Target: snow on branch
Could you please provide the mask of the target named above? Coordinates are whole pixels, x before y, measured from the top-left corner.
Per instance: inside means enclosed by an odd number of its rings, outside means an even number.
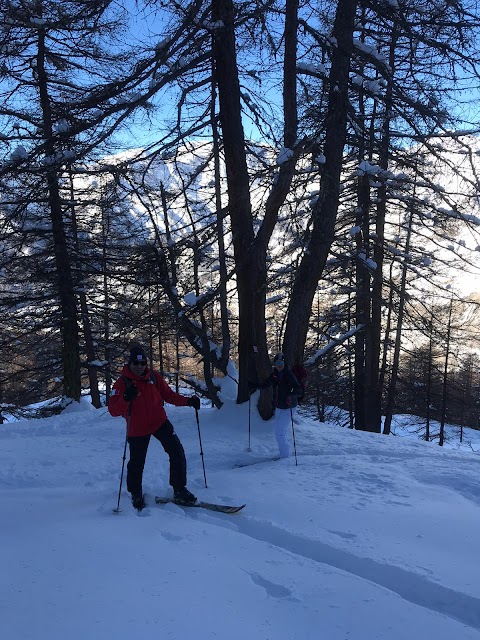
[[[279,166],[280,165],[286,162],[292,158],[294,154],[293,150],[286,147],[282,147],[279,152],[276,162]]]
[[[305,362],[305,366],[311,366],[315,365],[318,361],[332,349],[337,346],[341,344],[358,332],[364,328],[364,324],[358,326],[351,329],[345,333],[340,336],[331,339],[326,346],[319,350],[311,357]]]
[[[299,72],[317,77],[327,77],[328,73],[326,68],[323,64],[319,63],[315,64],[313,63],[299,62],[297,65],[297,72]]]

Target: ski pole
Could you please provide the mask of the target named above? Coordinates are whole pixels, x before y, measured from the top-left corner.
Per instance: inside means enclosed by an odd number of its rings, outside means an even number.
[[[251,394],[249,391],[248,411],[248,446],[247,451],[251,453]]]
[[[295,462],[296,466],[298,466],[297,457],[296,446],[295,437],[295,433],[293,417],[293,412],[292,407],[290,407],[291,417],[292,430],[293,438],[294,452],[295,458]]]
[[[124,469],[125,462],[126,458],[126,451],[128,439],[130,422],[132,410],[132,400],[129,404],[129,409],[127,418],[126,433],[124,448],[122,466],[120,482],[119,488],[117,505],[116,509],[112,509],[115,514],[120,512],[119,504],[120,505],[121,490],[123,481]]]
[[[205,484],[205,488],[209,488],[207,486],[206,471],[205,473],[204,457],[202,443],[201,437],[199,420],[198,411],[199,410],[195,409],[196,419],[198,431],[199,440],[200,448],[200,453],[202,461],[203,471]]]

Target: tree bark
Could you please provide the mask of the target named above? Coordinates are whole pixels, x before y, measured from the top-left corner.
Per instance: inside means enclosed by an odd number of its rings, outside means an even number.
[[[382,426],[382,379],[380,366],[381,360],[382,327],[383,287],[383,275],[385,228],[387,205],[387,187],[384,180],[378,191],[378,204],[376,212],[375,233],[375,239],[373,255],[376,266],[372,276],[371,313],[371,338],[369,358],[370,359],[367,383],[368,413],[367,427],[369,431],[380,433]],[[382,125],[382,135],[379,152],[379,165],[383,170],[387,171],[390,148],[390,123],[393,106],[393,78],[397,37],[397,32],[394,26],[390,48],[389,63],[391,70],[385,96],[384,108],[385,112]],[[395,381],[390,388],[393,395],[390,399],[390,403],[394,403]],[[374,125],[375,118],[371,121]]]
[[[442,401],[440,425],[439,440],[439,446],[443,446],[445,438],[445,427],[447,406],[448,386],[448,370],[450,350],[452,323],[453,299],[453,295],[450,302],[448,317],[445,360],[443,373],[442,394]]]
[[[388,436],[391,430],[391,426],[395,404],[396,387],[400,362],[400,352],[402,332],[406,297],[406,288],[408,267],[405,256],[402,271],[401,279],[399,307],[392,367],[390,379],[387,392],[387,399],[385,411],[385,417],[383,433]],[[410,250],[410,241],[413,223],[413,210],[411,208],[404,252],[407,257]]]
[[[223,28],[216,29],[213,48],[215,64],[215,74],[218,88],[228,192],[228,208],[230,217],[235,258],[239,312],[238,358],[239,362],[239,381],[237,402],[245,402],[249,396],[249,381],[256,381],[267,378],[270,368],[267,347],[265,318],[266,282],[266,253],[264,245],[254,248],[254,237],[249,178],[245,148],[245,140],[241,114],[240,87],[236,59],[233,3],[229,0],[212,0],[213,21],[223,23]]]
[[[288,316],[284,339],[284,351],[289,362],[298,362],[302,360],[314,295],[334,237],[334,231],[338,207],[340,179],[346,135],[348,96],[348,87],[354,20],[356,5],[355,0],[339,0],[332,35],[337,44],[333,50],[331,70],[329,80],[330,87],[326,121],[325,156],[326,160],[320,186],[320,194],[313,212],[313,225],[308,245],[297,272],[288,309]]]
[[[88,374],[91,403],[96,408],[101,408],[101,403],[98,382],[98,368],[96,364],[92,364],[97,359],[86,295],[83,285],[81,286],[78,295],[85,345],[86,363]],[[81,250],[78,233],[78,222],[76,214],[74,181],[72,171],[69,171],[70,203],[70,209],[72,225],[72,232],[76,256],[75,266],[78,274],[82,274],[82,265],[80,261]]]
[[[370,273],[365,264],[358,256],[363,252],[367,257],[370,234],[369,218],[370,202],[369,176],[364,176],[359,179],[357,192],[358,208],[356,223],[361,229],[361,234],[356,235],[357,262],[355,268],[356,287],[355,300],[355,318],[357,326],[364,326],[363,330],[358,332],[355,337],[354,355],[355,353],[354,384],[355,428],[359,430],[369,430],[369,403],[368,388],[371,335],[370,308]]]
[[[58,170],[54,163],[51,169],[47,169],[46,176],[49,211],[51,221],[61,319],[60,324],[62,340],[63,388],[65,397],[79,401],[81,394],[81,384],[78,319],[71,266],[71,262],[64,225],[61,200],[58,181]],[[53,139],[53,122],[50,97],[48,91],[48,79],[45,66],[46,49],[45,44],[45,29],[41,26],[38,30],[38,49],[36,62],[37,66],[39,95],[45,143],[45,151],[47,158],[55,162],[57,150]]]

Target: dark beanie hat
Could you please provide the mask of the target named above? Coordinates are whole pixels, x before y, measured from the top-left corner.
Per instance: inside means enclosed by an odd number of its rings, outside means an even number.
[[[274,358],[274,362],[285,362],[285,357],[283,353],[277,353]]]
[[[128,363],[130,364],[135,361],[143,360],[147,360],[147,358],[146,354],[144,350],[141,346],[137,345],[131,348]]]

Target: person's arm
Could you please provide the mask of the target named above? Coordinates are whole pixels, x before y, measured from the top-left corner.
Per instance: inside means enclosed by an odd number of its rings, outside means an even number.
[[[127,401],[123,398],[126,388],[125,381],[120,377],[115,383],[113,387],[111,395],[108,401],[108,410],[110,414],[114,417],[124,416],[128,413],[129,401]]]
[[[187,406],[189,398],[179,394],[172,390],[159,373],[154,372],[157,382],[157,388],[162,398],[167,402],[176,406]]]
[[[292,371],[289,371],[288,374],[289,374],[290,394],[293,395],[300,396],[302,393],[302,388],[295,375],[294,375]]]

